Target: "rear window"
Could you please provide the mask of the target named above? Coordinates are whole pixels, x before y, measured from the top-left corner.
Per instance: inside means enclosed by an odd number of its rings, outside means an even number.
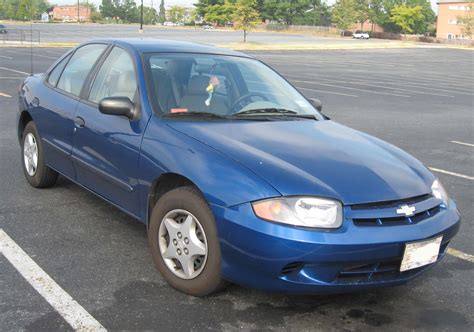
[[[57,86],[58,88],[74,95],[79,96],[82,87],[89,73],[97,60],[108,46],[103,44],[88,44],[77,49],[64,69],[61,75]]]
[[[51,85],[55,87],[62,72],[70,57],[70,55],[66,57],[57,64],[55,68],[51,71],[47,80],[47,82]]]

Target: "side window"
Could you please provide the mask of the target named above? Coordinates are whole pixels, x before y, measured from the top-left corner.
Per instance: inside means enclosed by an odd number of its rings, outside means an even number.
[[[98,72],[90,92],[89,99],[91,101],[97,103],[103,98],[116,96],[127,97],[132,101],[137,90],[137,84],[135,71],[133,61],[129,54],[119,47],[115,47],[110,53]]]
[[[62,60],[56,66],[50,73],[48,77],[47,82],[51,85],[55,87],[61,74],[71,55],[69,55]]]
[[[61,75],[57,86],[58,88],[75,95],[79,96],[82,87],[90,71],[95,63],[107,46],[103,44],[89,44],[91,45],[86,45],[76,50]]]

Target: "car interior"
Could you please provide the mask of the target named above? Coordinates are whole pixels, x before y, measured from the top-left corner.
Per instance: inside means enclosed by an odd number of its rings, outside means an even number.
[[[174,109],[187,109],[193,112],[210,112],[220,115],[228,115],[231,109],[230,101],[238,99],[239,93],[226,65],[206,64],[200,64],[195,61],[171,59],[154,59],[151,68],[153,84],[155,88],[158,104],[162,112],[167,113]],[[207,89],[210,84],[211,78],[217,79],[219,84],[213,88],[212,97]],[[209,106],[205,103],[209,98]]]

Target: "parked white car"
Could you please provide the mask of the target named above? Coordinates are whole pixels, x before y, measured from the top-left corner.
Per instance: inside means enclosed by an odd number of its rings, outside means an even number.
[[[370,37],[368,33],[360,30],[358,30],[354,32],[352,36],[355,39],[369,39]]]

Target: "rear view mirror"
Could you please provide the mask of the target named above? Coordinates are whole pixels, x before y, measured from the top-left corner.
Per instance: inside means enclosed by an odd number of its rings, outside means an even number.
[[[99,105],[99,111],[104,114],[113,115],[124,116],[130,119],[134,119],[134,105],[131,100],[127,97],[107,97],[100,100]]]

